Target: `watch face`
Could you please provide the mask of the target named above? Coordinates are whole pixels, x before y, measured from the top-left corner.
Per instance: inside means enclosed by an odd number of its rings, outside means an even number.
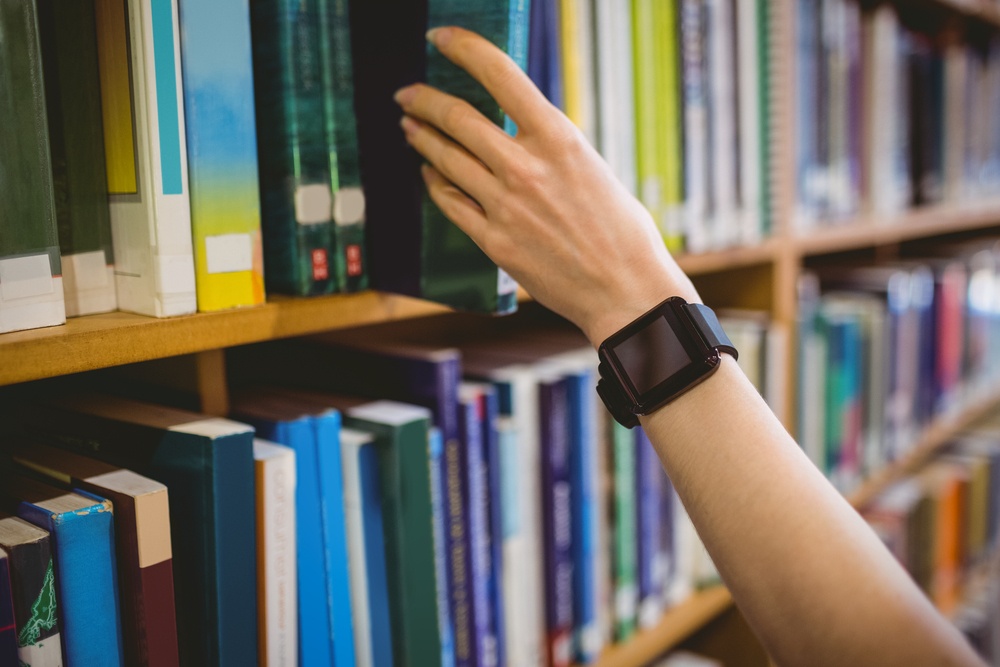
[[[675,375],[689,365],[692,360],[665,317],[658,317],[647,326],[611,348],[621,367],[631,382],[633,388],[638,396],[648,393],[666,379]]]

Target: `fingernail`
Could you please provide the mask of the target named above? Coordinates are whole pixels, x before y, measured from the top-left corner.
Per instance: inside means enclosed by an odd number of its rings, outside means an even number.
[[[410,117],[405,115],[400,119],[400,124],[402,128],[406,134],[410,134],[416,131],[420,127],[419,123]]]
[[[394,99],[398,105],[405,106],[411,102],[416,94],[416,89],[414,85],[409,85],[398,90],[394,95]]]
[[[450,28],[444,27],[429,29],[426,34],[426,39],[439,48],[446,45],[453,31]]]

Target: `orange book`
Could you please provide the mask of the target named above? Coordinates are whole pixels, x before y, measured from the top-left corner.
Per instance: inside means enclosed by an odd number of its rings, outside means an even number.
[[[954,611],[958,604],[963,545],[962,520],[963,495],[967,486],[967,477],[961,468],[953,464],[938,461],[931,464],[921,473],[921,477],[936,507],[930,543],[933,550],[933,574],[931,582],[930,597],[939,610],[946,615]]]

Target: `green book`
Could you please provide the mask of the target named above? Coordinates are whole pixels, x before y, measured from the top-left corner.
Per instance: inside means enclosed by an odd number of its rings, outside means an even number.
[[[111,396],[88,394],[53,398],[41,403],[20,403],[9,408],[4,419],[39,440],[133,470],[169,487],[169,513],[180,664],[240,667],[257,664],[256,506],[252,427],[237,422]]]
[[[759,91],[758,95],[759,109],[758,115],[759,129],[760,162],[759,174],[761,230],[764,237],[771,235],[772,221],[772,206],[770,196],[771,179],[770,174],[771,166],[770,149],[771,143],[770,120],[771,107],[770,102],[770,8],[768,0],[755,0],[757,4],[758,83]]]
[[[633,432],[610,419],[612,433],[614,492],[612,501],[614,534],[613,539],[614,641],[625,641],[633,635],[636,629],[638,605],[637,570],[636,497],[635,436]]]
[[[432,415],[428,409],[390,401],[377,401],[345,409],[343,426],[374,434],[381,484],[387,575],[393,651],[402,667],[433,667],[441,665],[442,657],[437,608],[437,597],[428,435]]]
[[[368,287],[365,235],[366,201],[362,185],[354,100],[354,80],[348,0],[319,0],[321,64],[324,95],[325,128],[330,160],[330,183],[332,195],[332,214],[335,242],[332,263],[340,291],[355,292]]]
[[[0,157],[0,333],[65,323],[65,306],[58,241],[39,34],[35,0],[4,0],[0,6]]]
[[[106,172],[97,39],[94,3],[77,0],[50,0],[38,3],[40,34],[56,212],[67,317],[114,311],[117,307],[107,176]]]
[[[320,0],[250,0],[251,20],[263,245],[266,292],[305,296],[335,292],[339,288],[334,265],[336,236],[332,217],[333,199],[330,153],[327,140],[322,39],[326,27],[321,24]]]

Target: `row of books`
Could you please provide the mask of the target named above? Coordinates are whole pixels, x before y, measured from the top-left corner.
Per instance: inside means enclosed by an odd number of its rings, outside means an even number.
[[[928,19],[922,10],[907,11],[887,2],[864,9],[857,0],[802,0],[795,5],[795,85],[797,222],[803,230],[860,215],[890,216],[915,206],[939,203],[964,205],[990,198],[1000,182],[1000,127],[996,113],[1000,100],[1000,37],[970,22],[961,29]]]
[[[425,43],[427,25],[458,23],[486,35],[524,65],[529,32],[525,0],[489,0],[470,6],[455,0],[353,2],[334,0],[177,1],[151,7],[141,0],[19,0],[4,5],[0,27],[9,38],[0,45],[0,174],[0,220],[0,332],[59,324],[68,316],[123,310],[160,317],[261,304],[269,293],[313,295],[375,287],[429,298],[467,309],[506,311],[516,307],[516,287],[471,241],[449,223],[422,191],[417,155],[405,145],[392,92],[420,79],[468,99],[500,125],[504,114],[483,90]]]
[[[0,520],[0,549],[7,551],[21,661],[33,665],[57,664],[61,643],[66,665],[563,665],[594,660],[606,645],[657,623],[666,608],[683,600],[697,587],[718,582],[714,567],[644,434],[613,425],[594,392],[596,356],[577,331],[546,325],[506,343],[485,338],[454,340],[455,347],[430,347],[417,334],[362,330],[230,350],[231,419],[220,419],[110,394],[63,392],[20,400],[4,412],[8,430],[0,493],[11,516]],[[149,388],[118,386],[141,397]]]
[[[553,103],[562,108],[606,159],[620,180],[650,210],[670,250],[696,252],[758,242],[770,230],[769,195],[769,10],[768,2],[724,0],[634,0],[614,3],[591,0],[533,0],[529,74]]]
[[[861,513],[894,555],[937,607],[963,630],[983,657],[993,664],[1000,655],[1000,609],[996,603],[998,528],[1000,524],[1000,424],[993,417],[966,430],[919,470],[890,484],[861,509]],[[981,604],[991,593],[993,597],[992,604]]]
[[[905,453],[932,419],[950,413],[990,392],[1000,374],[1000,255],[994,240],[937,245],[921,258],[878,266],[841,265],[825,266],[800,277],[798,409],[800,442],[812,459],[844,492]]]

